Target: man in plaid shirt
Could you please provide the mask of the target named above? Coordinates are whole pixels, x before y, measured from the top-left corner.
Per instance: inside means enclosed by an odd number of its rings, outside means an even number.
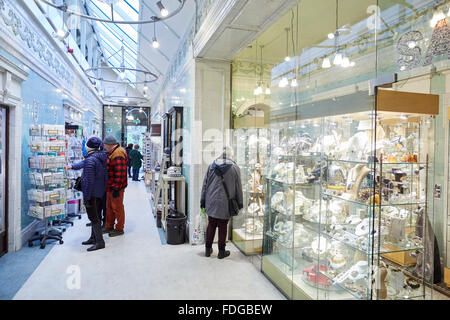
[[[123,200],[125,188],[127,187],[127,163],[128,161],[126,152],[119,144],[113,136],[109,136],[104,139],[104,144],[105,148],[108,152],[108,164],[107,203],[107,215],[104,233],[109,233],[110,238],[124,234],[124,228],[125,216]]]

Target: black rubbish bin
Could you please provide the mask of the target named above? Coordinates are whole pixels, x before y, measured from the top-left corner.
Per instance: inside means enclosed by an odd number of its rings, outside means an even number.
[[[162,213],[161,211],[157,211],[157,228],[161,228],[162,226],[161,219]]]
[[[174,212],[168,215],[166,221],[166,233],[167,243],[172,245],[176,245],[185,243],[186,223],[187,217],[183,214]]]

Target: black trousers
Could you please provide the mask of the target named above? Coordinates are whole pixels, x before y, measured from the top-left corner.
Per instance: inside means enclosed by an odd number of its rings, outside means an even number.
[[[106,222],[106,192],[105,192],[104,196],[101,198],[99,203],[98,204],[98,212],[99,218],[102,223],[102,226],[104,226]]]
[[[87,201],[86,200],[85,205],[87,213],[89,219],[92,224],[91,229],[91,239],[94,239],[96,243],[100,244],[101,243],[105,244],[104,243],[101,226],[101,219],[99,215],[99,211],[98,208],[102,200],[101,198],[94,198],[94,197]]]
[[[130,164],[128,167],[128,176],[131,177],[132,177],[132,173],[131,172],[132,167]]]
[[[205,244],[206,248],[212,248],[212,245],[214,240],[216,229],[217,228],[219,229],[218,238],[218,246],[219,250],[225,250],[226,243],[227,227],[229,220],[217,219],[212,217],[208,217],[208,225],[206,235],[206,242]]]

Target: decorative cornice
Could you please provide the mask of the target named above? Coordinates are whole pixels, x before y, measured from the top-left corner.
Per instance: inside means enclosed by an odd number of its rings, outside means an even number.
[[[15,79],[19,82],[21,82],[27,79],[28,75],[28,73],[15,64],[4,57],[0,55],[0,71],[4,70],[10,72]]]
[[[35,15],[32,11],[23,12],[27,8],[17,7],[18,3],[11,3],[10,0],[0,0],[0,41],[4,44],[3,48],[10,54],[22,62],[32,67],[33,70],[46,80],[55,86],[66,89],[67,94],[71,96],[73,100],[80,104],[87,101],[89,105],[97,109],[102,105],[101,100],[92,92],[92,88],[89,87],[82,75],[76,76],[79,72],[73,62],[67,57],[62,56],[61,48],[47,41],[48,35],[37,29],[36,24],[31,23],[35,17],[30,18],[30,14]],[[27,5],[23,2],[21,2],[23,7]]]
[[[238,12],[244,7],[248,0],[229,0],[225,1],[216,1],[212,6],[208,15],[203,23],[194,39],[193,47],[194,57],[199,57],[203,51],[208,50],[208,44],[211,45],[213,39],[218,37],[221,32],[217,32],[222,28],[226,28],[228,23],[223,24],[225,20],[230,17],[230,13],[234,11]]]

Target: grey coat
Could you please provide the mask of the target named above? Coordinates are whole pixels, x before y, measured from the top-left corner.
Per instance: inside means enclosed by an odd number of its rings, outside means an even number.
[[[243,209],[243,196],[240,171],[239,167],[232,160],[220,158],[216,160],[209,166],[204,179],[201,195],[201,208],[205,208],[208,216],[214,218],[226,220],[230,219],[229,206],[229,202],[220,175],[222,174],[229,193],[230,197],[237,200],[240,209]]]

